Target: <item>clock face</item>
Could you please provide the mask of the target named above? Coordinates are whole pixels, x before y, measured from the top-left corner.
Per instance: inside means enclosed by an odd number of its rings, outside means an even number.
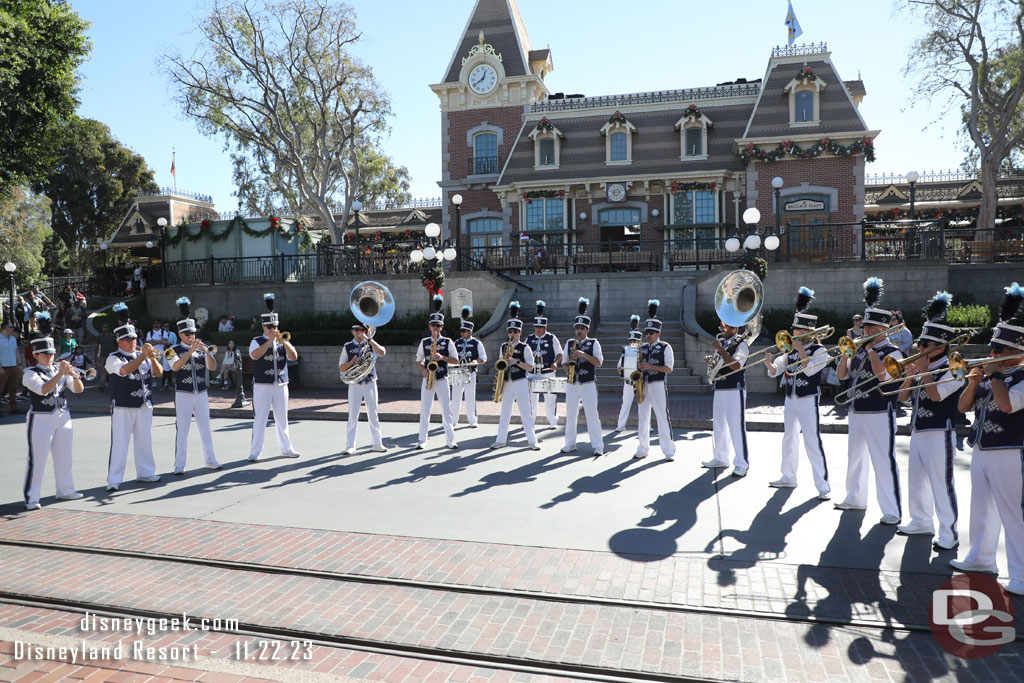
[[[621,201],[625,198],[626,191],[623,185],[617,183],[608,185],[607,195],[610,201],[616,202]]]
[[[471,71],[469,77],[469,87],[475,92],[479,94],[484,94],[493,90],[497,82],[497,74],[494,68],[488,64],[480,64]]]

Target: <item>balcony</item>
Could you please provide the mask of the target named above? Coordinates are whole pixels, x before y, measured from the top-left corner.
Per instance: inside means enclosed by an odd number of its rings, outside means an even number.
[[[498,156],[475,156],[469,158],[467,167],[468,171],[468,175],[497,175],[499,172]]]

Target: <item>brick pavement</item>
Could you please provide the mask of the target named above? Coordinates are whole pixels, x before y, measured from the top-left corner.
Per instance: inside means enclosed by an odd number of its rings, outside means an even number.
[[[348,412],[347,394],[342,386],[335,390],[321,389],[301,389],[290,392],[289,417],[295,419],[346,420]],[[673,426],[678,429],[712,429],[712,395],[677,394],[670,397],[669,411]],[[779,394],[750,394],[747,399],[746,422],[749,431],[783,431],[783,397]],[[419,421],[419,392],[402,390],[381,390],[379,397],[379,416],[383,421]],[[82,413],[91,412],[109,413],[110,394],[90,388],[82,394],[69,397],[73,412]],[[216,417],[252,418],[252,408],[233,409],[234,393],[215,390],[210,391],[211,414]],[[824,433],[847,433],[846,409],[823,404],[821,408],[821,428]],[[621,403],[621,395],[602,391],[599,395],[599,411],[603,427],[615,427]],[[501,406],[492,402],[489,392],[479,392],[477,403],[479,421],[497,424]],[[154,395],[155,414],[174,415],[173,391],[156,391]],[[909,434],[908,417],[897,417],[900,433]],[[635,405],[627,424],[635,429],[637,422]],[[558,413],[564,425],[565,409],[563,400],[558,403]],[[435,401],[431,421],[440,422],[440,413]],[[519,415],[513,415],[512,422],[519,423]]]

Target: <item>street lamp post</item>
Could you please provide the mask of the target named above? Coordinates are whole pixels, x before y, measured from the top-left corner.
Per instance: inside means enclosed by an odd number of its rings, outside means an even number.
[[[911,171],[906,174],[906,178],[910,186],[910,203],[909,216],[911,220],[915,220],[915,206],[916,184],[919,179],[919,173],[916,171]]]
[[[159,242],[161,263],[160,264],[160,284],[161,288],[167,284],[165,280],[166,268],[165,264],[166,262],[165,250],[166,242],[166,230],[168,223],[167,218],[161,217],[156,221],[160,231],[158,237]]]
[[[17,268],[16,264],[12,262],[6,262],[3,269],[8,273],[10,290],[9,295],[9,316],[8,320],[13,323],[15,323],[15,295],[16,287],[14,274]]]
[[[107,269],[107,261],[109,245],[105,242],[100,244],[100,248],[103,259],[103,291],[104,295],[108,295],[111,293],[110,280],[110,275]]]
[[[452,196],[451,200],[455,210],[455,241],[457,244],[461,236],[461,225],[460,210],[463,199],[462,195],[457,193]],[[459,267],[461,268],[461,263]]]
[[[742,219],[750,231],[741,244],[738,237],[730,237],[725,244],[726,251],[735,252],[739,250],[741,246],[746,250],[755,251],[761,248],[762,242],[757,225],[761,217],[759,210],[754,207],[750,207],[743,212]],[[778,235],[772,234],[765,237],[763,247],[769,251],[775,251],[781,245]]]
[[[772,179],[771,184],[773,188],[775,200],[775,235],[778,236],[782,234],[781,229],[781,190],[784,184],[784,181],[779,175]],[[776,251],[776,261],[779,261],[780,253]],[[766,244],[767,247],[767,239]]]
[[[457,251],[450,238],[441,243],[439,238],[441,231],[440,226],[434,223],[429,223],[423,228],[426,239],[410,252],[410,263],[415,264],[421,264],[428,265],[430,261],[436,260],[439,267],[443,269],[443,263],[454,261],[457,257]]]
[[[354,228],[355,236],[356,258],[356,272],[361,274],[361,254],[359,238],[360,217],[359,215],[362,208],[362,203],[358,200],[354,200],[351,205],[351,207],[354,212]]]

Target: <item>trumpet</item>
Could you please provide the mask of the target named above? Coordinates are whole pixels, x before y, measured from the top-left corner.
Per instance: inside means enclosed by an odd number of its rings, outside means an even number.
[[[280,333],[279,337],[282,342],[289,342],[291,338],[291,336],[290,332],[286,331]]]
[[[856,355],[858,348],[865,343],[879,337],[887,338],[891,335],[905,328],[905,324],[901,323],[897,325],[869,336],[864,336],[854,340],[846,336],[840,338],[835,348],[829,351],[829,357],[833,359],[841,356],[845,356],[851,358]],[[839,352],[834,355],[835,350]]]
[[[218,346],[215,344],[211,344],[213,345],[205,346],[205,352],[211,355],[216,355],[218,352]]]
[[[173,347],[168,347],[163,353],[164,359],[170,362],[175,360],[177,358],[177,354]]]
[[[74,369],[71,375],[73,379],[79,379],[85,382],[90,382],[96,379],[97,375],[97,370],[94,368],[89,368],[84,374]]]

